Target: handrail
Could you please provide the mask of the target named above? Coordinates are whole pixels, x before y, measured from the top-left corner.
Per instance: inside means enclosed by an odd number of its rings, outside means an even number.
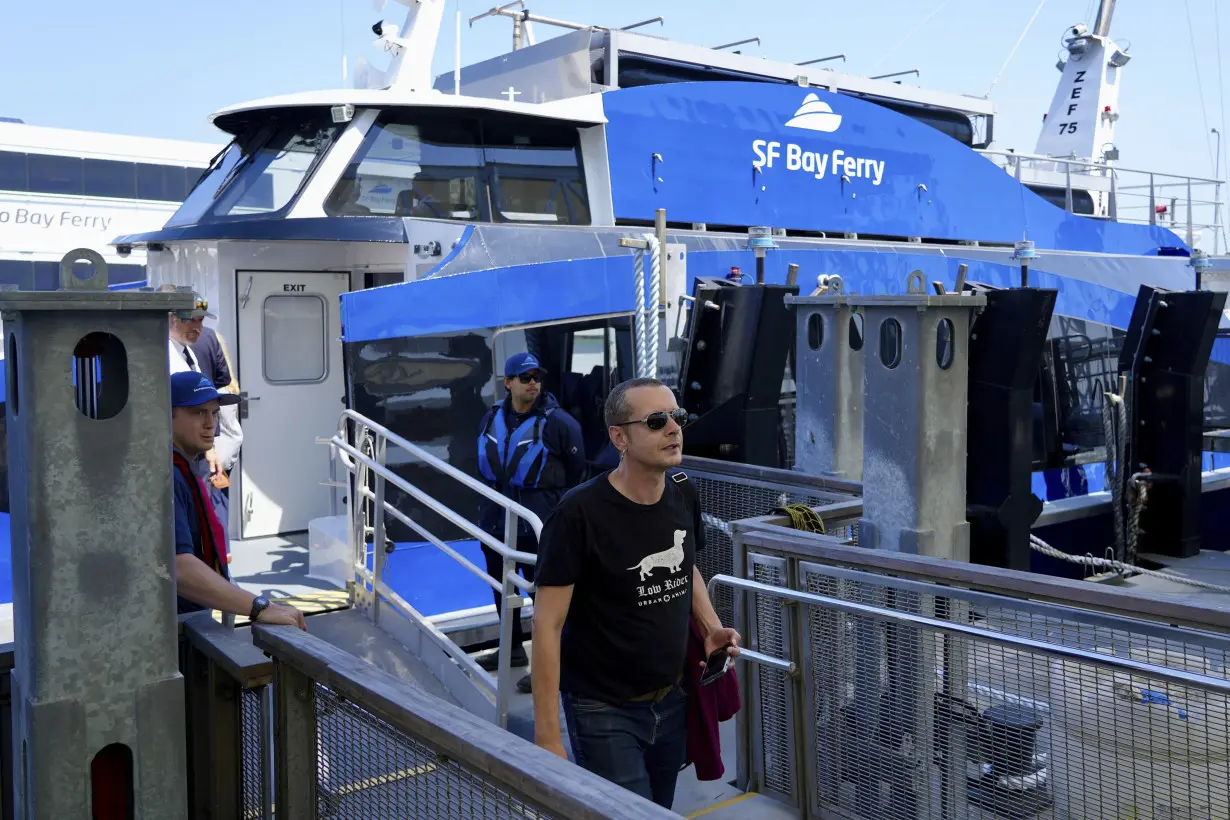
[[[352,575],[371,591],[369,618],[378,625],[382,600],[424,631],[472,677],[478,665],[458,647],[441,644],[445,639],[426,619],[384,583],[385,554],[385,514],[389,514],[436,547],[501,595],[500,631],[495,690],[496,723],[502,728],[507,726],[511,684],[511,620],[519,617],[525,601],[521,594],[533,592],[533,583],[517,575],[517,563],[536,565],[537,555],[516,550],[520,519],[529,523],[536,538],[541,535],[542,523],[536,514],[511,499],[355,411],[346,408],[340,416],[337,431],[329,440],[332,451],[355,479],[355,503],[351,505]],[[392,471],[387,464],[387,447],[390,443],[504,509],[504,541],[499,540]],[[386,481],[502,557],[502,569],[498,578],[483,570],[385,499]],[[373,522],[373,568],[369,571],[366,566],[366,530],[363,507],[370,498],[378,512]],[[372,438],[371,456],[361,452],[362,440]],[[374,492],[366,487],[369,473],[375,477]]]
[[[211,612],[206,611],[192,614],[182,622],[184,632],[191,644],[222,669],[244,689],[251,689],[271,682],[273,674],[272,662],[252,644],[250,634],[227,626],[213,619]]]
[[[1062,644],[1053,644],[1007,633],[993,631],[951,621],[941,620],[904,611],[884,609],[860,603],[719,574],[710,579],[708,589],[711,595],[718,585],[804,604],[809,604],[884,621],[907,623],[953,635],[959,635],[1101,667],[1113,671],[1122,671],[1230,696],[1230,681],[1184,670],[1159,666],[1148,662],[1095,652]]]
[[[513,512],[520,518],[530,523],[534,530],[536,537],[541,534],[542,523],[536,514],[469,475],[410,442],[383,426],[350,409],[344,409],[339,420],[339,434],[344,430],[343,424],[345,419],[351,419],[366,428],[382,436],[388,441],[427,463],[439,471],[454,479],[488,499]]]
[[[257,625],[253,631],[256,646],[272,655],[276,662],[293,668],[414,739],[423,741],[445,759],[457,762],[506,791],[558,816],[586,820],[678,820],[678,816],[627,790],[510,733],[495,730],[479,718],[375,667],[320,639],[291,627]]]
[[[376,460],[364,455],[336,435],[330,443],[339,450],[353,457],[383,479],[391,483],[454,525],[461,529],[504,557],[511,557],[515,555],[525,555],[532,559],[536,558],[532,554],[516,552],[455,512],[429,496]],[[364,488],[359,494],[374,499],[374,494]],[[388,501],[381,501],[385,508],[389,508]]]
[[[1208,632],[1230,632],[1230,612],[1191,605],[1169,599],[1105,585],[1026,572],[882,550],[875,550],[834,544],[831,539],[795,530],[783,530],[780,534],[761,528],[744,530],[740,527],[736,530],[746,546],[797,551],[800,544],[805,542],[811,560],[913,577],[945,584],[955,584],[1015,597],[1040,600],[1072,607],[1100,610],[1140,620],[1185,626]]]

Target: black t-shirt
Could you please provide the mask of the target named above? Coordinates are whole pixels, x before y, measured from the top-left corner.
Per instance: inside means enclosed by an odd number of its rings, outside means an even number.
[[[560,691],[611,703],[620,703],[675,683],[684,668],[692,595],[692,581],[695,553],[704,547],[699,505],[694,488],[683,473],[668,474],[662,499],[652,505],[641,505],[627,498],[612,486],[606,472],[571,490],[544,523],[539,548],[536,579],[537,586],[575,586],[561,639]]]

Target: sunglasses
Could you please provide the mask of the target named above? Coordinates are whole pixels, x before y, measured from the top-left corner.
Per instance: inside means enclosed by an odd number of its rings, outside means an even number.
[[[517,375],[517,379],[522,384],[529,384],[532,382],[537,382],[541,383],[542,379],[541,373],[535,372],[528,372]]]
[[[644,423],[650,431],[660,431],[666,427],[668,420],[673,420],[681,427],[685,426],[689,417],[688,411],[682,408],[677,408],[671,411],[659,411],[651,413],[645,418],[619,423],[614,426],[623,426]]]
[[[181,320],[187,321],[196,318],[193,314],[197,311],[205,312],[208,308],[208,300],[198,298],[195,302],[193,308],[188,310],[178,310],[173,313]]]

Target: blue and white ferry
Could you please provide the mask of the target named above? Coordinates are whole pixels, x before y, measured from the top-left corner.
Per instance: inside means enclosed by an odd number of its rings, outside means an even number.
[[[1047,358],[1037,383],[1040,427],[1033,488],[1042,500],[1061,504],[1102,491],[1101,395],[1114,387],[1120,349],[1141,285],[1179,291],[1223,285],[1217,181],[1182,178],[1188,192],[1177,209],[1159,189],[1123,185],[1112,145],[1124,51],[1110,38],[1107,1],[1093,28],[1073,27],[1051,112],[1034,155],[1004,153],[993,147],[995,108],[991,101],[673,42],[628,30],[547,21],[506,7],[496,11],[515,20],[515,50],[433,79],[429,70],[444,11],[444,0],[397,0],[409,9],[404,26],[376,23],[377,47],[393,55],[388,71],[364,68],[365,87],[306,92],[237,104],[214,114],[212,123],[232,138],[162,228],[115,238],[116,254],[144,253],[150,284],[188,286],[206,297],[230,346],[241,390],[244,445],[231,485],[232,578],[264,588],[277,582],[277,548],[253,558],[244,545],[292,544],[306,530],[315,581],[337,583],[375,612],[381,599],[411,625],[396,633],[465,706],[455,675],[482,675],[444,638],[469,628],[490,638],[494,612],[471,525],[477,509],[475,441],[480,417],[500,396],[499,364],[516,351],[533,351],[550,373],[546,386],[581,423],[587,452],[597,467],[606,434],[599,409],[610,386],[648,368],[673,383],[681,376],[689,300],[697,280],[754,271],[771,285],[795,275],[805,294],[834,274],[858,294],[898,294],[911,271],[948,286],[963,277],[991,287],[1015,287],[1027,258],[1029,284],[1058,291]],[[345,412],[372,422],[399,445],[377,455],[395,476],[369,544],[363,514],[339,515],[342,497],[363,492],[364,481],[342,481],[328,444]],[[1206,426],[1230,427],[1230,344],[1217,340],[1207,375]],[[1225,493],[1230,477],[1214,454],[1205,454],[1206,497]],[[532,22],[565,25],[570,34],[526,45]],[[507,686],[494,707],[505,719]]]

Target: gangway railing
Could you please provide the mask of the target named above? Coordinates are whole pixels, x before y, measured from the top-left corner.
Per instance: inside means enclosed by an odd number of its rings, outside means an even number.
[[[349,504],[355,599],[375,624],[380,624],[382,600],[415,626],[429,642],[412,648],[452,693],[464,698],[467,687],[476,687],[494,702],[494,720],[502,729],[507,727],[511,680],[512,619],[517,617],[534,585],[517,574],[517,564],[536,565],[537,555],[516,550],[519,520],[527,521],[538,538],[543,522],[531,511],[381,425],[352,410],[344,410],[330,444],[352,477],[354,503]],[[469,655],[385,582],[386,555],[385,515],[393,517],[441,551],[494,590],[502,593],[497,673],[493,689],[490,676]],[[471,490],[505,510],[504,538],[502,542],[388,468],[388,445],[392,445],[429,468]],[[502,578],[496,579],[385,498],[390,484],[502,557]],[[366,500],[374,505],[371,528],[365,522]],[[367,540],[371,529],[372,567],[367,566]]]
[[[293,818],[361,817],[370,820],[463,820],[480,817],[535,818],[569,820],[664,820],[678,816],[600,777],[389,674],[320,639],[294,628],[257,625],[253,630],[253,643],[273,658],[276,714],[275,772],[278,815]]]
[[[205,612],[183,618],[182,640],[189,741],[190,819],[217,818],[323,820],[342,817],[369,820],[469,820],[476,817],[578,820],[664,820],[677,816],[470,713],[386,672],[329,643],[293,627],[225,627]]]
[[[1230,809],[1230,613],[1160,596],[1147,596],[1098,584],[843,545],[836,539],[763,523],[733,525],[739,572],[709,579],[710,594],[734,594],[747,649],[774,658],[776,665],[751,655],[744,679],[744,708],[750,719],[740,723],[740,786],[790,802],[806,818],[876,818],[880,820],[1075,817],[1198,817],[1225,820]]]

